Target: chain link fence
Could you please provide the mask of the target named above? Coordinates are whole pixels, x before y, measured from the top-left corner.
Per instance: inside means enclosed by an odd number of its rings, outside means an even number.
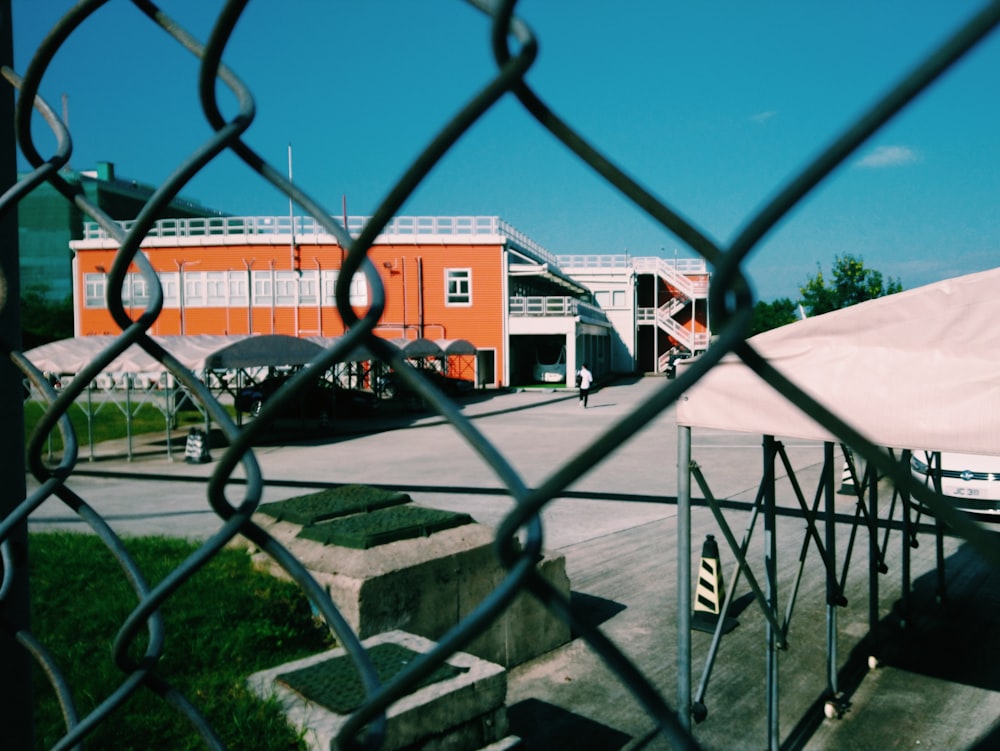
[[[0,506],[2,635],[0,697],[9,717],[26,723],[25,677],[32,659],[40,664],[66,707],[67,729],[57,748],[77,747],[95,725],[111,721],[112,711],[132,693],[152,688],[186,714],[211,748],[219,744],[192,702],[179,701],[155,669],[163,644],[158,610],[179,587],[239,535],[269,555],[300,586],[350,656],[367,689],[367,698],[340,733],[341,746],[379,748],[384,737],[386,707],[412,692],[450,656],[466,647],[523,592],[529,592],[589,644],[645,710],[657,732],[673,748],[695,748],[686,707],[680,712],[618,645],[578,616],[571,604],[540,573],[543,509],[586,472],[610,456],[679,398],[727,354],[735,353],[761,377],[883,473],[906,486],[909,468],[897,463],[785,379],[746,342],[754,302],[743,264],[762,238],[837,167],[1000,22],[1000,3],[991,3],[858,120],[759,211],[729,245],[719,245],[637,183],[555,113],[525,79],[539,47],[527,23],[514,15],[516,2],[471,1],[491,26],[496,75],[454,116],[406,170],[356,238],[332,214],[241,140],[253,117],[253,92],[220,60],[247,1],[229,1],[219,13],[209,41],[198,41],[148,0],[134,0],[147,18],[200,60],[200,102],[215,134],[164,182],[125,231],[58,175],[71,153],[70,132],[37,93],[47,67],[69,35],[105,2],[84,0],[72,8],[44,40],[23,77],[6,67],[2,74],[16,93],[16,111],[9,112],[9,88],[0,117],[15,124],[19,149],[34,171],[19,181],[14,177],[12,132],[2,129],[6,190],[0,202],[5,242],[16,236],[17,201],[45,181],[121,244],[108,274],[109,307],[122,333],[58,394],[18,349],[16,258],[4,256],[0,306],[5,362],[2,374],[5,419],[1,429],[5,476],[23,477],[22,454],[40,487],[30,495],[9,482],[15,498]],[[333,367],[360,344],[400,373],[437,413],[448,421],[502,482],[514,506],[496,532],[495,551],[507,571],[504,581],[432,649],[387,683],[380,683],[368,654],[333,602],[298,559],[253,520],[265,481],[252,448],[262,421],[238,427],[211,391],[148,334],[163,306],[163,290],[139,246],[167,205],[200,170],[224,153],[236,155],[260,178],[284,193],[348,250],[337,289],[338,310],[350,332],[311,364],[321,370]],[[711,313],[716,339],[704,356],[537,486],[532,488],[454,403],[423,381],[398,352],[372,333],[384,309],[385,289],[366,253],[385,226],[461,136],[502,99],[511,99],[610,185],[712,265]],[[228,443],[206,485],[206,501],[223,523],[221,529],[159,585],[149,588],[114,530],[65,484],[77,465],[77,441],[66,414],[71,404],[116,357],[134,343],[156,358],[197,401]],[[56,498],[84,518],[118,560],[124,576],[134,583],[137,603],[117,639],[115,660],[131,667],[118,694],[85,718],[75,718],[70,687],[31,635],[27,610],[29,582],[25,564],[28,518],[48,498]],[[19,397],[22,376],[48,400],[48,410],[22,452]],[[130,265],[139,268],[151,289],[145,313],[132,321],[119,293]],[[45,119],[59,144],[52,154],[39,154],[30,128],[34,110]],[[359,317],[350,305],[350,281],[357,271],[365,275],[373,295],[367,311]],[[66,448],[58,467],[45,465],[46,439],[53,429],[60,432]],[[225,87],[238,101],[238,114],[225,119],[216,100],[217,86]],[[275,410],[310,377],[305,369],[267,409]],[[151,633],[141,662],[124,658],[142,633]],[[971,525],[957,527],[986,555],[986,538]],[[914,486],[913,491],[930,509],[941,509],[939,498]],[[244,496],[235,504],[226,496],[226,488],[242,487]],[[229,480],[238,469],[244,482],[231,486]],[[8,51],[10,30],[8,6],[5,19]]]

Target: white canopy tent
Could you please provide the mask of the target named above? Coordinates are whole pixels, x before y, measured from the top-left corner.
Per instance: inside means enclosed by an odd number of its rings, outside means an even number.
[[[305,365],[339,341],[340,337],[321,337],[301,338],[283,335],[230,336],[226,335],[153,336],[152,338],[190,371],[200,377],[214,371],[244,371],[256,368]],[[87,399],[83,404],[89,420],[95,413],[90,402],[94,394],[118,405],[113,393],[116,387],[125,389],[126,397],[123,410],[128,421],[132,419],[131,396],[134,390],[141,400],[154,403],[164,413],[167,426],[168,459],[171,455],[169,426],[186,397],[174,388],[172,379],[163,379],[166,367],[137,345],[132,345],[105,367],[102,375],[87,387]],[[106,335],[72,338],[42,345],[25,352],[27,359],[42,372],[56,376],[71,376],[77,374],[114,343],[117,337]],[[409,359],[443,358],[455,355],[474,355],[477,349],[467,340],[431,340],[420,338],[387,340]],[[362,345],[354,347],[341,361],[349,365],[368,362],[376,359],[367,347]],[[216,381],[214,387],[229,390],[243,383],[241,373],[235,381]],[[130,431],[128,452],[131,458],[132,447]],[[168,388],[162,395],[158,393],[164,384]],[[208,416],[205,412],[206,432],[209,428]],[[130,374],[128,378],[118,379],[119,374]]]
[[[898,293],[774,329],[751,338],[748,343],[787,378],[875,444],[887,447],[1000,455],[1000,267]],[[828,441],[838,440],[782,396],[735,356],[728,356],[682,396],[677,409],[678,425]],[[681,373],[690,363],[680,363]]]
[[[765,332],[748,340],[756,352],[787,379],[875,445],[893,449],[916,449],[1000,455],[1000,268],[905,291]],[[705,673],[697,696],[691,693],[691,428],[708,428],[764,435],[762,450],[770,471],[763,472],[758,498],[764,517],[766,598],[760,592],[755,596],[768,618],[766,669],[768,747],[777,747],[778,723],[778,597],[774,438],[796,438],[824,442],[821,484],[825,512],[822,521],[827,550],[827,669],[829,697],[824,711],[843,712],[837,701],[837,659],[836,612],[840,596],[833,545],[837,523],[833,498],[833,445],[841,440],[788,400],[737,357],[730,354],[681,396],[677,408],[679,462],[678,495],[678,706],[704,710]],[[857,498],[866,511],[854,517],[853,527],[867,529],[869,540],[869,606],[872,634],[877,634],[880,522],[874,476],[866,473],[870,493]],[[740,549],[716,506],[712,506],[731,550],[747,573],[752,569],[746,550]],[[961,521],[967,538],[977,537],[980,551],[990,544],[973,525],[950,514],[950,522]],[[901,525],[906,544],[912,535],[907,500],[903,500]],[[904,592],[909,588],[909,544],[902,545]],[[819,545],[820,531],[809,518],[806,531]],[[694,361],[681,361],[677,372],[682,375]],[[720,633],[717,625],[709,665]]]
[[[273,365],[301,365],[310,361],[324,349],[332,346],[338,341],[337,337],[300,338],[284,335],[229,336],[225,335],[191,335],[193,336],[151,337],[191,371],[198,373],[206,369],[225,370]],[[40,371],[57,374],[75,374],[113,343],[116,337],[104,335],[73,338],[45,344],[28,351],[25,355]],[[425,339],[409,340],[388,340],[408,357],[438,357],[475,354],[476,348],[465,340],[440,340],[436,342]],[[106,367],[107,372],[139,373],[164,371],[163,366],[138,346],[133,345]],[[370,360],[374,357],[365,346],[358,346],[345,359],[352,362]]]
[[[195,336],[152,337],[154,341],[168,351],[187,368],[197,373],[207,369],[231,369],[261,365],[303,365],[322,351],[319,345],[294,337],[278,335],[257,336],[193,335]],[[26,352],[26,357],[43,372],[73,374],[79,372],[101,352],[113,343],[117,337],[108,335],[73,338],[47,343]],[[132,345],[106,367],[107,372],[154,372],[164,370],[164,366],[137,345]]]

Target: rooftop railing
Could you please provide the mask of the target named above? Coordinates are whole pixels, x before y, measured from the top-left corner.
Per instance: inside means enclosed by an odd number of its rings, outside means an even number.
[[[606,313],[599,307],[578,299],[570,297],[538,296],[514,296],[509,299],[509,312],[511,316],[524,317],[546,316],[557,317],[573,317],[581,315],[600,320],[606,320]]]
[[[563,269],[622,269],[632,267],[642,273],[656,273],[659,264],[681,274],[707,274],[707,266],[704,259],[696,258],[686,258],[666,259],[654,256],[647,257],[618,254],[605,255],[601,254],[575,254],[573,255],[559,255],[557,259],[559,267]]]
[[[335,242],[334,238],[320,222],[310,216],[225,216],[221,217],[171,218],[158,220],[146,235],[147,239],[210,237],[242,239],[249,238],[294,237],[300,241]],[[443,240],[477,238],[503,238],[537,262],[557,264],[557,257],[510,224],[495,216],[399,216],[390,221],[379,236]],[[83,240],[111,240],[108,232],[95,222],[85,222]],[[358,237],[371,218],[367,216],[347,216],[347,229],[352,237]],[[128,231],[135,225],[134,219],[117,222],[123,230]]]

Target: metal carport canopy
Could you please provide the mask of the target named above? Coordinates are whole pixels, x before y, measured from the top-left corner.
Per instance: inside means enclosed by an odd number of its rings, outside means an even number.
[[[297,365],[307,363],[322,350],[315,342],[283,335],[235,336],[209,335],[189,336],[153,336],[153,340],[169,352],[188,369],[197,372],[206,369],[234,369],[270,365]],[[42,345],[25,353],[28,359],[41,371],[54,373],[78,373],[118,338],[110,335],[97,335],[63,340]],[[157,372],[165,370],[163,365],[137,345],[132,345],[105,368],[105,372]]]
[[[462,356],[475,355],[478,349],[470,342],[464,339],[438,339],[433,341],[440,349],[443,355],[448,356]]]
[[[1000,454],[1000,267],[897,293],[787,325],[752,337],[748,342],[788,379],[876,445],[895,448],[989,454]],[[794,406],[735,356],[727,356],[682,396],[677,407],[677,425],[836,442],[837,438]],[[679,373],[692,365],[682,361]]]
[[[311,361],[324,349],[334,346],[340,337],[317,337],[301,338],[284,335],[192,335],[188,336],[152,336],[153,340],[169,352],[188,369],[197,372],[206,369],[228,370],[271,365],[300,365]],[[51,342],[29,350],[25,355],[41,372],[77,374],[102,352],[113,344],[117,337],[110,335],[96,335]],[[448,340],[408,339],[387,339],[408,358],[439,357],[450,355],[471,355],[477,353],[474,345],[463,339]],[[158,372],[164,370],[164,366],[137,345],[132,345],[105,368],[104,372]],[[363,361],[376,359],[365,345],[358,345],[343,361]]]

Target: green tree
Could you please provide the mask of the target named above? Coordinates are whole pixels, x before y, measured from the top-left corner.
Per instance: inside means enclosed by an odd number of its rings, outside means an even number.
[[[754,306],[750,332],[751,336],[798,320],[796,313],[796,304],[787,297],[777,299],[772,302],[758,301]]]
[[[827,285],[822,269],[818,267],[816,276],[810,277],[800,289],[803,306],[809,316],[813,316],[828,312],[897,292],[902,291],[900,280],[891,278],[884,280],[881,272],[865,267],[861,257],[848,254],[835,257],[831,278],[831,284]]]
[[[74,328],[72,298],[68,297],[61,302],[52,302],[46,295],[47,290],[42,286],[32,286],[22,290],[21,301],[22,345],[25,351],[46,343],[72,337]]]

